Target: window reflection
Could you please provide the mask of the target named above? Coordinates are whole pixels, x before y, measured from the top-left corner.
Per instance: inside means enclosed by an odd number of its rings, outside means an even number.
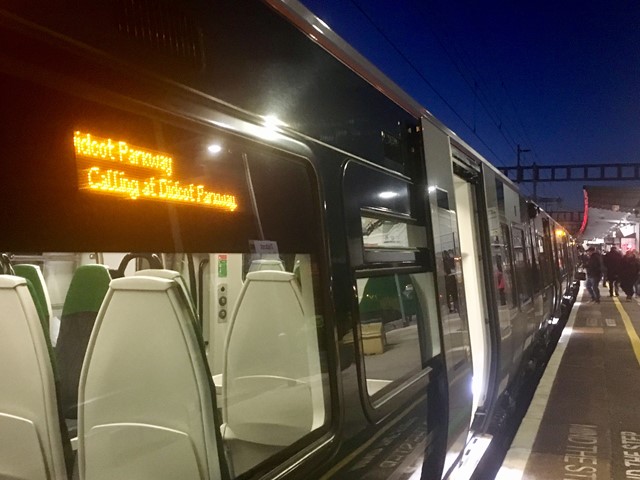
[[[431,284],[428,273],[417,274],[395,274],[358,279],[357,283],[360,319],[361,348],[364,355],[367,391],[370,397],[384,392],[386,387],[420,370],[424,360],[432,357],[434,353],[433,338],[438,339],[436,319],[427,314],[426,292]]]

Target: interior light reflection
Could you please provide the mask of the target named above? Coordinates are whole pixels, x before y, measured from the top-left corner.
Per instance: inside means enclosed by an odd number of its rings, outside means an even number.
[[[379,192],[378,196],[383,199],[389,199],[394,198],[398,196],[398,193],[396,192],[389,191]]]
[[[216,155],[220,153],[222,150],[222,146],[218,144],[212,144],[207,147],[208,152],[212,154],[212,155]]]
[[[276,115],[270,114],[269,115],[263,116],[264,121],[264,125],[267,129],[268,128],[276,129],[280,127],[286,127],[287,125],[286,123],[279,119]]]
[[[322,19],[318,18],[317,21],[324,27],[329,30],[331,29],[328,24],[324,21]]]

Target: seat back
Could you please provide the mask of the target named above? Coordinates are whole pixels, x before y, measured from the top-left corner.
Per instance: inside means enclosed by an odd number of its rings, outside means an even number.
[[[94,325],[96,317],[109,286],[110,276],[106,265],[81,265],[75,272],[65,298],[60,321],[60,330],[55,349],[58,368],[60,373],[62,410],[66,418],[73,419],[77,418],[77,396],[80,373],[90,335]]]
[[[263,271],[267,270],[274,271],[285,271],[284,265],[282,261],[278,259],[257,259],[252,261],[249,268],[249,272]]]
[[[28,279],[33,286],[34,294],[34,301],[40,317],[46,327],[46,332],[49,333],[49,324],[52,314],[52,308],[50,299],[43,275],[39,266],[31,264],[16,264],[14,267],[15,275]]]
[[[0,374],[0,430],[2,437],[0,452],[0,478],[43,480],[55,479],[62,480],[67,478],[53,367],[47,338],[25,278],[0,274]]]
[[[118,478],[166,480],[172,479],[220,479],[218,432],[215,423],[215,395],[201,340],[196,329],[193,314],[181,288],[173,281],[160,278],[134,276],[113,280],[90,339],[79,385],[78,453],[80,478],[93,480]]]
[[[223,378],[223,420],[232,437],[254,444],[288,446],[322,424],[324,420],[324,409],[315,318],[304,313],[302,298],[294,274],[281,271],[257,271],[248,274],[230,321],[226,344]]]
[[[134,272],[136,276],[148,276],[162,278],[175,281],[182,290],[193,312],[195,318],[198,319],[196,307],[193,303],[192,297],[185,281],[181,274],[175,270],[163,269],[145,269]]]

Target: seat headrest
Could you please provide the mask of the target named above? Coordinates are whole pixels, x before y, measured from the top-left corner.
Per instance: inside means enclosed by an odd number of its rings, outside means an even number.
[[[11,289],[15,288],[20,285],[26,285],[27,283],[25,278],[9,275],[4,275],[3,273],[0,277],[0,288],[5,289]]]
[[[66,316],[72,314],[80,312],[98,312],[101,305],[108,290],[111,279],[108,269],[105,265],[81,265],[75,272],[68,290],[63,307],[62,316]]]
[[[110,284],[110,288],[115,291],[123,290],[134,291],[165,291],[174,286],[174,282],[168,279],[149,276],[134,276],[132,277],[124,277],[112,280]]]
[[[261,270],[248,273],[245,280],[266,281],[289,282],[295,279],[295,275],[292,273],[284,271],[268,270]]]

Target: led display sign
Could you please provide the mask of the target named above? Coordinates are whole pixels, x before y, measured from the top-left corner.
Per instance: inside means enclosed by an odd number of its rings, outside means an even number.
[[[95,193],[111,195],[133,200],[146,199],[172,203],[187,204],[219,209],[234,212],[238,206],[234,195],[211,191],[203,185],[192,183],[176,178],[174,170],[175,162],[172,156],[145,148],[134,146],[124,141],[98,137],[89,133],[77,131],[74,134],[74,147],[77,162],[80,188]]]

